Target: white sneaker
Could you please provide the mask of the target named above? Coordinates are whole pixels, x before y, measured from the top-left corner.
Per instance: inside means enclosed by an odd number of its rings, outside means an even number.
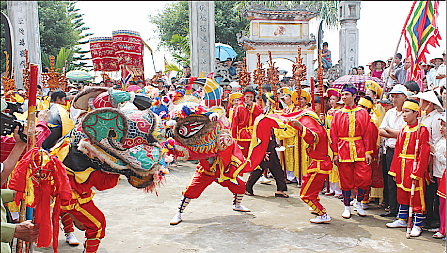
[[[355,206],[357,202],[357,199],[354,198],[350,203],[350,206]]]
[[[233,210],[235,211],[246,212],[250,212],[250,210],[242,205],[233,205]]]
[[[422,228],[418,226],[413,226],[412,231],[411,229],[410,236],[412,237],[416,237],[420,236],[422,232]]]
[[[356,205],[356,210],[359,216],[364,217],[366,216],[366,214],[363,208],[363,206],[361,202],[357,202]]]
[[[349,206],[345,206],[345,210],[342,214],[342,217],[346,219],[349,219],[351,216],[351,207]]]
[[[182,220],[181,213],[179,212],[177,212],[170,222],[170,225],[175,225],[179,224]]]
[[[262,175],[261,175],[260,179],[260,183],[263,184],[267,184],[271,183],[271,180],[270,180],[264,177],[266,176]]]
[[[440,233],[441,232],[436,232],[433,236],[433,238],[440,239],[444,238],[446,236]]]
[[[396,219],[396,220],[390,223],[388,223],[385,225],[389,228],[403,228],[407,227],[407,222],[399,219]]]
[[[330,216],[326,213],[327,214],[324,214],[313,219],[310,219],[310,222],[313,223],[318,223],[316,224],[325,223],[329,223],[331,220]]]
[[[66,241],[69,245],[73,245],[74,246],[79,245],[80,242],[79,241],[76,237],[74,233],[75,232],[71,232],[67,234],[65,234],[66,240]]]

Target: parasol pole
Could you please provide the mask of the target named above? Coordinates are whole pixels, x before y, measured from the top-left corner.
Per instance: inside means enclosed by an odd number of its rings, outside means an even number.
[[[35,147],[35,135],[36,121],[35,123],[36,117],[36,102],[37,90],[38,68],[38,64],[30,64],[30,80],[29,85],[28,108],[27,134],[27,146],[26,150],[28,151]],[[24,222],[26,219],[26,201],[21,199],[19,222]],[[18,239],[16,247],[16,253],[21,253],[23,248],[23,241]],[[26,181],[25,200],[29,193],[28,192],[30,185],[28,185],[28,180]],[[30,172],[28,170],[27,174]],[[29,246],[27,242],[27,247]]]
[[[417,1],[414,1],[405,22],[400,35],[399,38],[394,54],[393,61],[396,56],[400,43],[401,39],[405,32],[405,27],[406,27],[410,17],[413,12],[416,2]],[[382,93],[380,97],[380,100],[382,100],[386,86],[392,70],[393,64],[393,62],[391,62],[386,79],[385,80],[384,87],[382,87],[383,92]]]

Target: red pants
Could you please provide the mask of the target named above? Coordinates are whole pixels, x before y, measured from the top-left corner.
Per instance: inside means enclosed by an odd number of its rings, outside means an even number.
[[[84,245],[85,252],[97,252],[100,243],[100,239],[104,238],[105,235],[106,221],[104,214],[97,208],[92,199],[89,202],[82,204],[75,203],[73,208],[70,210],[65,210],[74,216],[77,220],[83,224],[86,230],[85,232],[85,236],[87,239]]]
[[[67,234],[71,232],[74,232],[74,229],[73,222],[67,211],[61,210],[60,211],[60,215],[61,221],[64,227],[64,233]]]
[[[183,196],[188,197],[186,198],[194,199],[198,198],[205,189],[207,187],[214,181],[218,182],[216,176],[207,175],[203,173],[200,173],[196,171],[193,177],[191,183],[187,187],[185,191],[183,191]],[[222,185],[220,186],[227,187],[233,194],[244,194],[246,186],[244,181],[238,177],[237,179],[238,185],[235,184],[227,180],[218,184]],[[217,170],[216,175],[220,174]]]
[[[355,162],[340,162],[338,167],[340,180],[340,186],[341,190],[346,191],[353,189],[356,187],[363,189],[368,189],[371,184],[371,166],[367,165],[365,161],[357,161]]]
[[[328,159],[327,161],[312,161],[311,165],[308,167],[308,171],[312,171],[305,174],[302,179],[302,186],[300,194],[300,198],[314,210],[318,215],[322,215],[326,213],[325,208],[321,205],[319,197],[319,193],[324,187],[324,182],[327,178],[328,174],[324,172],[330,173],[330,170],[324,170],[325,168],[321,171],[321,167],[327,167],[332,166],[332,162]],[[316,169],[320,169],[319,171],[313,171]]]
[[[83,224],[86,229],[85,233],[85,237],[88,239],[98,238],[101,239],[105,237],[106,220],[104,214],[96,206],[92,200],[84,204],[80,204],[80,205],[76,203],[72,210],[65,210],[74,216],[77,220]]]
[[[415,190],[414,194],[413,205],[413,211],[416,213],[425,213],[426,209],[425,204],[425,200],[424,196],[425,190],[425,185],[423,180],[421,180],[423,186],[422,190]],[[410,200],[411,192],[409,191],[405,191],[399,187],[397,187],[397,200],[399,204],[408,205],[410,204]],[[418,185],[415,186],[418,187]]]

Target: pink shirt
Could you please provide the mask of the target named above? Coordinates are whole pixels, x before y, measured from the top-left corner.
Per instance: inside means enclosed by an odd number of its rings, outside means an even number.
[[[371,76],[374,77],[381,79],[381,78],[383,71],[383,70],[379,72],[375,70],[373,71]]]

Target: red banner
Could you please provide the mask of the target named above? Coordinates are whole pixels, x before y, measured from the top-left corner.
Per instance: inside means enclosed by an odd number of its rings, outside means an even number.
[[[112,37],[98,37],[90,39],[90,50],[92,58],[93,63],[94,71],[118,71],[119,69],[118,61],[114,46],[113,45],[113,41]]]
[[[134,31],[126,30],[118,30],[112,32],[113,36],[113,45],[115,50],[115,54],[118,59],[119,64],[124,64],[132,67],[135,71],[140,73],[144,73],[143,56],[143,43],[139,33]]]

